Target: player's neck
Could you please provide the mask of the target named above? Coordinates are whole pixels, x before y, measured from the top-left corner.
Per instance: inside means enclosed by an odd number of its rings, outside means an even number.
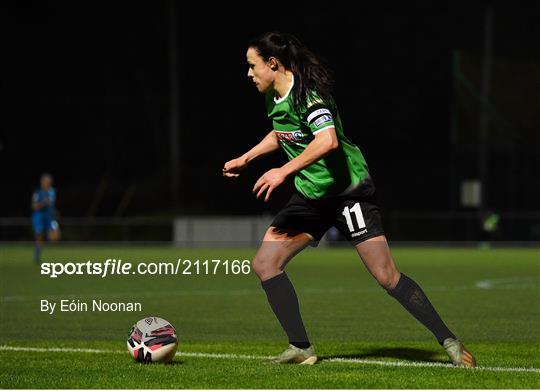
[[[284,97],[289,91],[293,83],[293,79],[294,79],[292,71],[286,71],[283,73],[279,72],[276,76],[274,83],[274,90],[277,98],[279,99]]]

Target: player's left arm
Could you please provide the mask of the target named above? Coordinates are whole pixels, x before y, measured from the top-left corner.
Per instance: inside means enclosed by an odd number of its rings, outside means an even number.
[[[339,143],[334,126],[323,129],[314,134],[314,138],[302,153],[281,167],[269,170],[257,180],[253,189],[253,193],[257,193],[257,199],[266,191],[266,195],[264,201],[267,202],[273,190],[283,183],[287,177],[294,174],[326,156],[339,147]]]
[[[314,138],[302,153],[281,167],[287,176],[294,174],[298,172],[317,161],[326,156],[339,147],[339,142],[334,127],[329,127],[315,134]]]

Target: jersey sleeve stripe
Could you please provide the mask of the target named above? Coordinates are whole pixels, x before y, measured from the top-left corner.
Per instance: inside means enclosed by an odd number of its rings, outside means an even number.
[[[326,130],[330,128],[334,128],[336,126],[332,125],[328,125],[330,126],[327,126],[318,130],[317,130],[313,132],[312,133],[312,134],[316,134],[322,131]]]

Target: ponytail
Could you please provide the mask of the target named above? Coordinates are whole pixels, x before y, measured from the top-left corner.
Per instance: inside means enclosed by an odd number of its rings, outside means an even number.
[[[309,101],[321,100],[325,103],[330,104],[332,100],[333,75],[330,70],[322,63],[320,59],[298,40],[297,38],[290,34],[270,32],[264,34],[253,40],[249,43],[249,47],[256,49],[260,56],[267,62],[270,57],[274,57],[280,61],[286,69],[291,70],[295,78],[292,95],[294,109],[297,111],[307,107]]]

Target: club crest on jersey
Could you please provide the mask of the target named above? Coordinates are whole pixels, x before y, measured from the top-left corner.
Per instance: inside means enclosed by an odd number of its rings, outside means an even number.
[[[277,136],[279,141],[290,142],[297,142],[302,141],[305,137],[304,133],[300,130],[295,130],[297,131],[288,131],[290,132],[282,131],[276,131]]]

